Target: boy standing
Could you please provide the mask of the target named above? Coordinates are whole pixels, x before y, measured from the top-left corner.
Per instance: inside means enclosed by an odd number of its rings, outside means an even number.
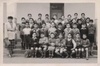
[[[24,36],[25,48],[26,49],[30,49],[31,48],[30,45],[30,36],[31,28],[29,27],[29,23],[26,23],[25,28],[23,30]]]
[[[12,16],[8,16],[8,21],[5,25],[5,32],[6,30],[5,35],[5,39],[6,39],[10,41],[10,44],[8,46],[9,56],[12,57],[14,47],[15,41],[15,37],[16,29],[16,25],[13,21],[13,17]]]

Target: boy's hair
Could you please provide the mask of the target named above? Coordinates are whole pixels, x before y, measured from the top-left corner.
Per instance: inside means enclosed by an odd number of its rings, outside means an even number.
[[[53,34],[55,37],[55,34],[53,33],[51,33],[50,36]]]
[[[59,20],[62,20],[62,18],[59,18]]]
[[[12,16],[8,16],[8,19],[13,19],[13,17]]]
[[[45,35],[44,32],[41,32],[40,36],[41,34]]]
[[[29,24],[28,20],[27,22],[26,20],[26,24]]]
[[[45,16],[49,16],[49,14],[45,14]]]
[[[32,18],[29,18],[29,20],[32,19],[33,22],[35,20]]]
[[[67,14],[69,15],[66,17],[70,17],[68,16],[72,17],[71,14]]]
[[[79,34],[80,36],[80,33],[76,33]]]
[[[70,34],[73,39],[73,35],[70,33],[67,34],[69,35]],[[68,36],[67,35],[67,37],[68,37]]]
[[[25,21],[25,17],[22,17],[21,20],[23,20],[24,19]]]
[[[83,21],[80,19],[78,19],[77,22],[79,21]]]
[[[29,13],[28,16],[31,15],[31,16],[33,15]]]
[[[62,23],[58,23],[58,27],[60,25],[62,25]]]
[[[93,23],[93,19],[92,19],[89,21]]]
[[[87,16],[86,20],[89,19],[90,20],[89,16],[88,18]]]
[[[53,18],[51,18],[51,20],[56,20]]]
[[[76,25],[78,24],[74,23],[71,25],[75,25],[78,26]]]
[[[41,12],[40,14],[39,12],[38,16],[41,15],[42,16]]]
[[[74,13],[74,15],[77,14],[78,16],[78,13]]]
[[[85,15],[85,13],[81,13],[81,15]]]
[[[46,25],[45,21],[44,23],[43,21],[42,25],[45,24]]]

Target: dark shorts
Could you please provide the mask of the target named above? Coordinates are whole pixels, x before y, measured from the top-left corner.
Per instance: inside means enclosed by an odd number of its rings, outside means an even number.
[[[39,44],[33,44],[32,42],[31,47],[39,47]]]
[[[10,43],[7,47],[9,49],[14,49],[14,44],[15,46],[14,42],[15,44],[15,40],[10,40],[9,39]]]
[[[76,46],[77,49],[82,48],[82,45],[78,45],[80,46]]]
[[[21,40],[23,41],[24,39],[24,35],[20,35]]]

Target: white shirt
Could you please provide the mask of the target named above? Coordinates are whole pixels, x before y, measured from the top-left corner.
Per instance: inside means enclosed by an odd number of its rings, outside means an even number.
[[[31,28],[24,28],[23,31],[25,35],[29,35],[31,31]]]
[[[11,25],[8,21],[6,24],[5,22],[5,28],[4,26],[5,29],[4,34],[5,34],[4,38],[8,38],[10,40],[15,39],[16,29],[16,25],[13,21],[12,26]]]

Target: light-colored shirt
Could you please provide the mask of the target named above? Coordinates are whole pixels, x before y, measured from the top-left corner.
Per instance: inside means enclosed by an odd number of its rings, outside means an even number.
[[[29,35],[31,31],[31,28],[24,28],[23,31],[25,35]]]
[[[8,38],[10,40],[15,39],[16,29],[16,25],[13,21],[12,24],[8,22],[6,23],[5,24],[5,28],[4,26],[5,29],[4,34],[5,34],[4,38]]]

